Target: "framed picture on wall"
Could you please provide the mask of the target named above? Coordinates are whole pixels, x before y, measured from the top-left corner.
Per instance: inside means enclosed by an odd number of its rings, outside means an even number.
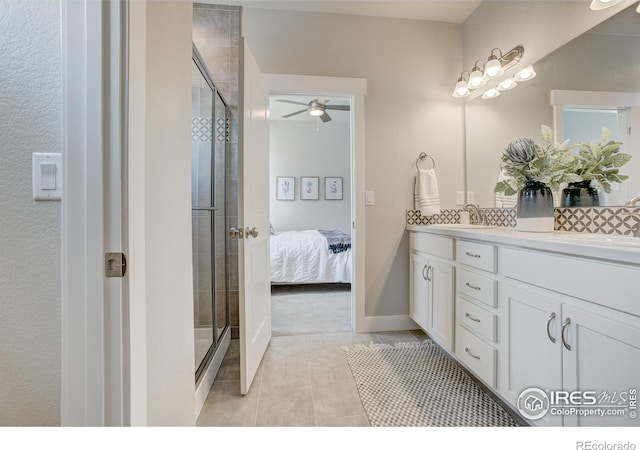
[[[295,177],[276,177],[276,200],[295,200]]]
[[[325,177],[325,200],[343,200],[343,177]]]
[[[319,177],[300,177],[300,200],[319,200]]]

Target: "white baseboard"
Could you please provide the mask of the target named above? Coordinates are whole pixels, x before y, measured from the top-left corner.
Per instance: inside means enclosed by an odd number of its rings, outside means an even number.
[[[230,344],[230,335],[231,337],[230,327],[227,327],[220,341],[220,346],[216,351],[207,368],[203,374],[196,388],[195,394],[196,418],[199,416],[222,362]]]
[[[419,329],[419,326],[407,315],[399,315],[395,316],[365,316],[362,321],[362,326],[355,331],[359,332],[374,332],[397,331],[401,331]]]

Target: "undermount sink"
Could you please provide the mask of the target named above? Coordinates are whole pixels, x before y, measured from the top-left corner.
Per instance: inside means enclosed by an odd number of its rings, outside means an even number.
[[[640,248],[640,238],[636,237],[628,236],[611,235],[591,233],[554,232],[553,236],[559,240],[586,244],[623,247],[635,247]]]
[[[454,229],[492,229],[497,227],[494,225],[467,224],[466,224],[431,224],[426,226],[433,228]]]

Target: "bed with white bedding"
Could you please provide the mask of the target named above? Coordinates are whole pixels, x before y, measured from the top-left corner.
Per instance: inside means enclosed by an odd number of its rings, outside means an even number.
[[[309,284],[314,283],[351,283],[351,251],[350,236],[335,231],[305,230],[303,231],[288,231],[275,233],[270,236],[271,283],[284,283]]]

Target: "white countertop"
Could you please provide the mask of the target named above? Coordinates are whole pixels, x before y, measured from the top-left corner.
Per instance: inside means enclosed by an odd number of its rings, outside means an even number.
[[[470,239],[552,252],[566,255],[586,257],[633,265],[640,265],[640,238],[634,238],[625,236],[603,235],[592,236],[588,233],[575,233],[563,232],[541,233],[524,232],[511,228],[505,227],[470,229],[466,228],[448,228],[444,225],[407,225],[406,230],[417,232],[423,232],[459,238]],[[624,243],[632,243],[632,246],[625,246]]]

